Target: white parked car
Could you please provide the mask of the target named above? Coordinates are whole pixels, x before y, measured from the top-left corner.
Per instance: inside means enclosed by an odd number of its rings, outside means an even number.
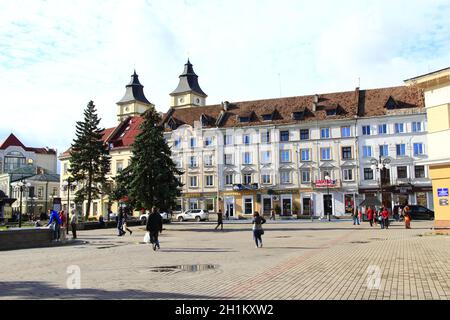
[[[194,220],[198,222],[203,221],[205,221],[209,219],[209,214],[208,210],[198,209],[191,209],[177,215],[176,218],[177,221],[181,222],[183,221]]]
[[[172,215],[168,213],[164,212],[160,213],[160,214],[163,220],[163,222],[170,223],[172,219]],[[147,221],[149,214],[150,213],[144,213],[146,214],[142,214],[139,218],[143,225],[145,225]]]

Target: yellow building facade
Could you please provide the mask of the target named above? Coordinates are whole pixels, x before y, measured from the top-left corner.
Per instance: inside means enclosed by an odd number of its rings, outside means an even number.
[[[450,68],[446,68],[441,70],[406,80],[406,84],[419,87],[424,91],[425,100],[428,122],[428,133],[429,159],[425,162],[429,165],[430,175],[433,186],[433,193],[435,213],[435,229],[450,229],[450,206],[449,202],[450,178],[450,149],[447,144],[450,140]]]

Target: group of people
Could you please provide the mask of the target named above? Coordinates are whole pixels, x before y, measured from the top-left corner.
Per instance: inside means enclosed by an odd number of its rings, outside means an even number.
[[[370,206],[366,208],[367,218],[369,222],[371,227],[379,222],[381,229],[388,229],[389,225],[389,216],[390,214],[387,208],[384,206],[378,210]],[[405,223],[405,228],[410,229],[411,216],[410,211],[411,211],[408,205],[405,205],[397,218],[398,220],[401,216]],[[360,210],[359,212],[360,216],[362,214]],[[359,226],[359,221],[358,224]]]
[[[75,210],[72,211],[72,215],[69,222],[65,210],[58,212],[54,210],[48,210],[50,215],[49,221],[47,225],[52,231],[52,239],[55,241],[60,241],[61,232],[61,228],[66,228],[68,223],[70,223],[71,228],[73,237],[73,239],[77,239],[76,229],[77,231],[77,216]],[[40,228],[40,221],[36,221],[35,226]]]

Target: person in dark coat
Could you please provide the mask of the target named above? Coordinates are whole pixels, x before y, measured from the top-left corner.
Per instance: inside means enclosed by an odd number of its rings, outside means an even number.
[[[158,238],[158,233],[162,233],[163,220],[156,207],[152,207],[152,211],[147,220],[146,229],[150,234],[150,242],[152,243],[153,249],[154,250],[156,250],[156,248],[160,249],[160,244]]]
[[[253,215],[253,221],[252,219],[253,229],[253,234],[256,245],[256,248],[262,248],[263,244],[262,243],[262,236],[264,233],[262,226],[266,221],[263,217],[259,215],[259,212],[255,211]]]
[[[223,230],[223,215],[221,210],[219,210],[217,214],[218,218],[217,223],[217,227],[216,225],[215,230],[217,230],[219,226],[221,226],[221,230]]]
[[[123,221],[124,217],[123,212],[123,208],[119,208],[119,210],[118,214],[116,218],[118,232],[119,232],[118,236],[122,236],[127,233],[123,230]]]

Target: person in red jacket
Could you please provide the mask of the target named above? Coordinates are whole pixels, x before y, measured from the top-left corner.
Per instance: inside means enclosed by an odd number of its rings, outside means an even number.
[[[371,228],[373,225],[374,213],[372,208],[371,207],[367,207],[366,209],[367,215],[367,217],[369,221]]]
[[[388,229],[389,223],[389,212],[386,207],[383,207],[381,214],[382,218],[381,228],[383,229],[384,228]]]

